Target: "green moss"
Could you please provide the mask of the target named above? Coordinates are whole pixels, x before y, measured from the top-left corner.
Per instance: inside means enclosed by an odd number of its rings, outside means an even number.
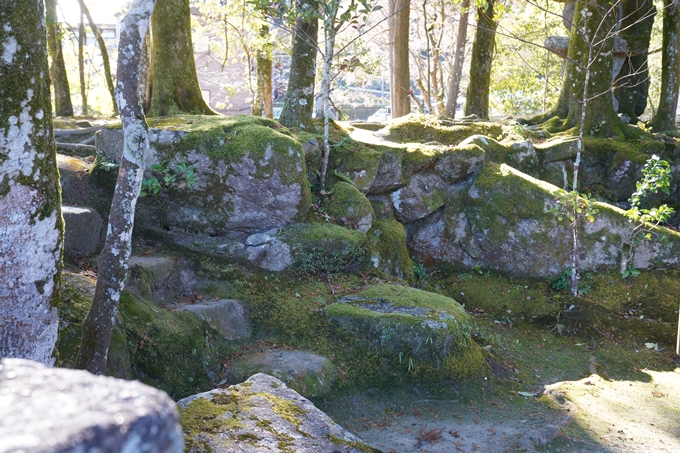
[[[469,136],[476,135],[485,135],[495,138],[500,138],[503,133],[502,126],[496,123],[484,122],[471,122],[467,123],[455,122],[447,118],[424,115],[411,114],[392,121],[386,131],[386,138],[392,141],[404,143],[406,142],[425,143],[433,141],[439,142],[445,145],[457,145]]]
[[[438,148],[415,145],[409,144],[406,149],[403,155],[402,166],[405,180],[409,181],[412,176],[426,168],[434,166],[436,159],[442,154],[442,150]]]
[[[220,370],[220,362],[229,349],[224,338],[204,321],[187,312],[171,312],[155,307],[151,302],[125,291],[120,300],[120,311],[125,323],[132,366],[133,376],[140,381],[164,390],[174,398],[180,398],[210,389],[213,385],[211,377],[216,375]]]
[[[410,282],[415,282],[415,277],[413,267],[406,244],[406,234],[403,225],[399,222],[395,220],[377,220],[367,235],[370,249],[379,255],[379,263],[378,267],[384,272],[390,275],[394,275]]]
[[[254,393],[249,395],[249,397],[253,397],[258,396],[263,398],[270,402],[273,412],[280,417],[286,420],[297,428],[299,429],[307,412],[307,411],[292,401],[281,398],[269,393]]]
[[[58,358],[56,365],[65,368],[73,368],[79,350],[82,330],[82,323],[91,307],[96,282],[84,276],[63,271],[60,302],[57,306],[60,321],[59,326],[58,341],[56,347]],[[110,376],[126,379],[132,379],[130,357],[128,353],[126,333],[123,325],[122,318],[119,314],[114,325],[109,351],[106,374]]]
[[[296,257],[295,268],[302,271],[319,274],[334,274],[344,271],[350,271],[362,269],[368,265],[368,259],[365,244],[366,234],[359,231],[347,229],[334,224],[326,223],[314,223],[310,224],[297,224],[286,229],[281,235],[281,240],[290,245],[293,250],[292,255]]]
[[[324,202],[324,207],[327,214],[334,218],[336,222],[344,224],[350,228],[367,232],[375,215],[371,204],[364,194],[359,191],[355,186],[346,182],[340,182],[332,186],[330,196]]]
[[[332,434],[328,434],[328,439],[335,445],[340,445],[349,447],[358,450],[363,453],[381,453],[380,451],[361,442],[348,441],[337,436]]]

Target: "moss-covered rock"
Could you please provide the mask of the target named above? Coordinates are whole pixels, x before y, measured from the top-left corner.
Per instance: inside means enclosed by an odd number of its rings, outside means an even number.
[[[375,214],[369,200],[353,185],[345,182],[341,182],[332,186],[330,196],[324,202],[325,212],[338,222],[343,224],[348,227],[365,233],[369,231],[372,225]]]
[[[485,163],[478,177],[468,190],[452,200],[441,214],[409,225],[408,247],[428,263],[445,263],[467,267],[478,265],[520,276],[543,276],[555,275],[570,266],[572,245],[570,226],[565,222],[559,222],[550,209],[555,206],[554,197],[556,187],[526,175],[508,166]],[[599,213],[593,223],[584,222],[580,233],[582,269],[610,269],[619,267],[623,242],[629,239],[633,226],[624,216],[623,210],[598,202]],[[638,246],[634,266],[639,268],[676,267],[680,264],[680,234],[671,230],[661,229],[670,242],[670,248],[660,242],[644,243]]]
[[[483,148],[475,144],[463,144],[446,150],[442,155],[438,157],[433,170],[445,181],[450,184],[456,184],[466,179],[480,168],[485,159],[486,154]]]
[[[427,115],[411,114],[392,121],[387,128],[381,130],[380,134],[388,140],[401,143],[411,142],[416,143],[425,143],[435,141],[445,145],[457,145],[469,136],[481,134],[494,138],[501,138],[503,130],[501,125],[489,122],[456,122],[446,118]]]
[[[368,256],[365,244],[366,234],[360,231],[344,228],[338,225],[327,223],[294,224],[283,229],[273,229],[263,233],[254,234],[247,238],[246,243],[245,254],[251,262],[265,269],[276,271],[282,271],[288,269],[294,269],[317,274],[332,274],[364,268],[368,265]]]
[[[504,163],[528,174],[535,174],[538,163],[538,158],[532,142],[530,141],[510,142],[506,143],[497,141],[492,138],[481,135],[475,135],[468,138],[461,143],[461,146],[465,146],[476,145],[485,151],[485,160],[499,164]]]
[[[411,282],[415,280],[413,265],[406,244],[406,234],[403,225],[395,220],[377,220],[374,224],[372,229],[368,234],[368,241],[371,251],[377,254],[374,265],[387,274],[396,276]]]
[[[411,288],[392,285],[375,285],[353,296],[346,296],[326,308],[326,316],[332,325],[363,340],[367,348],[408,371],[414,370],[421,371],[425,369],[437,370],[441,377],[462,379],[475,376],[485,370],[487,366],[482,350],[470,337],[472,326],[468,313],[454,300],[440,295]]]
[[[61,299],[58,307],[59,319],[60,317],[58,342],[56,347],[58,355],[57,366],[65,368],[74,368],[75,362],[80,344],[82,323],[88,312],[94,296],[96,281],[83,275],[62,271]],[[127,348],[127,340],[123,320],[119,312],[116,318],[109,350],[106,375],[124,379],[132,379],[132,374],[130,358]]]
[[[310,206],[310,188],[306,177],[304,157],[300,143],[275,121],[264,118],[248,116],[223,117],[205,116],[180,116],[153,119],[149,121],[150,150],[146,160],[147,176],[154,176],[150,165],[166,162],[173,173],[179,164],[194,165],[196,178],[192,186],[173,185],[158,197],[141,198],[137,208],[137,222],[143,226],[195,231],[211,234],[220,234],[232,230],[251,232],[288,224],[305,216]],[[100,152],[112,158],[120,159],[120,149],[116,145],[122,138],[121,131],[112,126],[98,133],[97,147]]]
[[[186,451],[192,453],[227,453],[237,446],[239,451],[280,453],[301,452],[328,452],[339,450],[349,453],[381,453],[338,425],[309,401],[277,379],[263,374],[257,374],[241,384],[196,395],[179,401],[180,419],[185,436]]]
[[[227,372],[227,378],[230,383],[240,383],[258,373],[264,373],[275,377],[297,392],[306,397],[317,397],[327,395],[331,390],[333,383],[338,379],[339,374],[335,366],[329,359],[309,352],[280,350],[269,350],[253,353],[237,358],[230,363]]]

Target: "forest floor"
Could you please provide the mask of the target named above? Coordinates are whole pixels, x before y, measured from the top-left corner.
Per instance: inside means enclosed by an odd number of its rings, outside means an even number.
[[[679,300],[670,284],[675,281],[675,274],[663,285],[670,294],[654,293],[646,300],[644,293],[653,291],[655,276],[651,272],[638,281],[622,281],[604,273],[591,278],[592,293],[579,299],[559,299],[562,303],[586,306],[575,323],[563,314],[550,324],[500,318],[499,307],[485,306],[486,310],[478,309],[476,302],[468,299],[466,309],[474,313],[479,326],[479,342],[488,344],[497,360],[492,366],[494,372],[481,378],[481,384],[442,390],[441,397],[419,388],[349,393],[320,404],[324,411],[367,443],[385,452],[468,453],[501,453],[521,451],[605,453],[678,452],[680,447],[680,365],[675,354],[675,340],[670,324],[646,319],[641,321],[639,314],[663,298],[665,304],[677,304]],[[483,287],[491,301],[495,292],[509,294],[515,290],[502,285],[520,287],[521,298],[542,297],[531,285],[521,287],[522,281],[506,281],[476,274],[454,286],[463,301],[474,287]],[[603,303],[604,293],[600,293],[601,284],[609,288],[609,311],[597,313],[597,306]],[[445,292],[452,292],[450,277],[442,277],[430,283],[449,287]],[[626,303],[638,308],[637,316],[623,315]],[[654,336],[650,332],[665,323],[663,334]]]

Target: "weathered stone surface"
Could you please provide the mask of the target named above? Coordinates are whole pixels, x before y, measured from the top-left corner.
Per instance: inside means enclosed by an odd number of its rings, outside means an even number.
[[[346,228],[333,224],[312,223],[310,224],[296,224],[280,229],[273,229],[263,233],[259,233],[249,236],[246,241],[245,255],[250,261],[259,266],[272,271],[280,271],[291,268],[295,268],[308,272],[340,272],[344,266],[357,259],[366,236],[363,232]]]
[[[140,199],[137,209],[136,219],[141,225],[160,228],[197,231],[208,234],[220,234],[231,230],[253,232],[286,225],[305,215],[310,205],[310,192],[305,173],[303,153],[299,142],[272,120],[245,116],[221,117],[182,116],[151,120],[149,133],[150,147],[146,161],[148,177],[152,175],[151,166],[166,161],[170,170],[182,163],[194,166],[196,179],[192,187],[171,187],[158,197],[148,197]],[[98,134],[98,152],[119,160],[118,139],[111,136],[123,132],[110,128]]]
[[[464,140],[460,145],[464,147],[472,145],[476,145],[483,149],[485,153],[485,161],[497,163],[504,163],[526,173],[533,173],[539,161],[535,148],[530,140],[519,142],[506,143],[497,141],[492,138],[481,135],[473,135]]]
[[[531,177],[508,166],[485,163],[479,176],[468,190],[453,198],[442,212],[421,221],[408,225],[408,244],[413,253],[427,261],[472,267],[476,265],[517,275],[543,277],[556,274],[570,266],[572,245],[570,228],[567,222],[559,222],[554,214],[549,212],[555,205],[553,194],[557,187]],[[621,259],[621,246],[630,236],[633,226],[624,216],[623,210],[601,203],[596,205],[600,211],[593,223],[583,222],[580,236],[582,257],[581,262],[582,270],[617,269]],[[638,246],[634,264],[635,268],[676,267],[680,264],[680,233],[663,229],[670,242],[670,248],[658,241],[644,242]]]
[[[237,451],[251,453],[283,453],[287,452],[308,453],[381,453],[362,443],[360,439],[342,428],[306,399],[277,379],[263,374],[256,374],[242,384],[195,395],[178,401],[188,452],[195,453],[210,451],[214,453],[225,453]]]
[[[434,169],[436,174],[440,176],[445,181],[450,184],[458,183],[467,178],[480,168],[485,159],[485,151],[480,147],[475,144],[468,144],[466,145],[460,145],[454,148],[448,150],[437,159]]]
[[[101,216],[93,208],[85,207],[62,206],[62,213],[64,220],[64,252],[66,256],[73,257],[84,257],[92,255],[103,245],[104,236],[102,235],[103,223]]]
[[[316,397],[328,394],[333,384],[339,375],[333,363],[327,358],[306,351],[290,351],[273,349],[262,352],[258,352],[240,357],[231,362],[227,371],[227,378],[230,383],[241,383],[254,374],[261,373],[273,376],[282,381],[289,387],[306,397]]]
[[[404,150],[395,147],[385,149],[381,156],[376,176],[369,190],[368,194],[381,194],[398,188],[404,185],[402,170],[402,162]]]
[[[368,349],[392,361],[411,368],[416,363],[442,370],[445,376],[450,373],[447,377],[460,377],[460,373],[471,375],[484,369],[485,363],[479,346],[470,339],[469,335],[472,328],[468,314],[455,300],[440,295],[411,288],[392,285],[375,285],[355,295],[344,297],[326,308],[326,315],[331,324],[363,340]],[[455,362],[466,362],[466,370],[456,369]]]
[[[415,280],[413,265],[406,244],[406,234],[403,225],[395,220],[379,220],[374,223],[372,230],[368,233],[368,239],[371,249],[375,253],[372,258],[374,267],[378,268],[387,274],[396,276],[411,282]]]
[[[210,301],[201,304],[185,305],[179,308],[178,311],[186,311],[192,313],[207,322],[228,340],[243,340],[251,337],[251,324],[244,301],[226,299]]]
[[[155,298],[157,291],[161,288],[171,275],[175,269],[176,264],[174,259],[167,257],[143,256],[131,256],[128,264],[129,269],[125,284],[127,289],[134,291],[145,297]]]
[[[455,121],[439,117],[428,115],[411,114],[394,120],[388,126],[377,133],[385,139],[399,143],[409,142],[414,143],[425,143],[435,141],[447,146],[457,145],[471,135],[480,134],[499,139],[504,134],[500,124],[488,122],[473,122]]]
[[[177,409],[173,401],[163,392],[139,383],[92,375],[84,371],[48,368],[31,361],[16,359],[1,359],[0,364],[0,447],[0,452],[51,453],[102,452],[179,453],[183,451],[182,433],[179,426]]]
[[[577,138],[569,138],[559,137],[547,141],[543,143],[536,145],[535,148],[540,160],[543,164],[568,160],[572,160],[575,158],[577,150]]]
[[[330,196],[323,202],[327,213],[339,223],[345,226],[365,233],[369,231],[371,228],[375,214],[369,200],[354,186],[345,182],[341,182],[332,186]]]
[[[406,223],[425,217],[445,205],[448,184],[439,176],[435,174],[415,174],[407,186],[391,193],[391,198],[395,213],[396,218],[400,221]]]

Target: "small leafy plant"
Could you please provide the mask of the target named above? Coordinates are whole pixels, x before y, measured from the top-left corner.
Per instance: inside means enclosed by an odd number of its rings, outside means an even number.
[[[646,163],[642,171],[643,178],[636,183],[636,190],[629,199],[631,207],[625,214],[629,221],[636,224],[630,236],[623,244],[620,271],[624,279],[630,276],[636,277],[640,272],[632,264],[635,253],[636,247],[644,241],[658,240],[668,246],[668,239],[659,231],[658,226],[667,221],[674,212],[673,208],[664,204],[658,207],[649,209],[640,209],[641,204],[644,198],[651,193],[656,193],[660,191],[668,195],[670,194],[671,173],[669,164],[654,154]]]
[[[167,161],[164,161],[159,164],[153,164],[151,167],[153,175],[151,178],[143,178],[140,197],[151,196],[158,196],[162,190],[166,190],[172,187],[182,188],[192,186],[195,182],[196,177],[193,165],[188,165],[184,162],[180,163],[173,168],[170,168]]]

